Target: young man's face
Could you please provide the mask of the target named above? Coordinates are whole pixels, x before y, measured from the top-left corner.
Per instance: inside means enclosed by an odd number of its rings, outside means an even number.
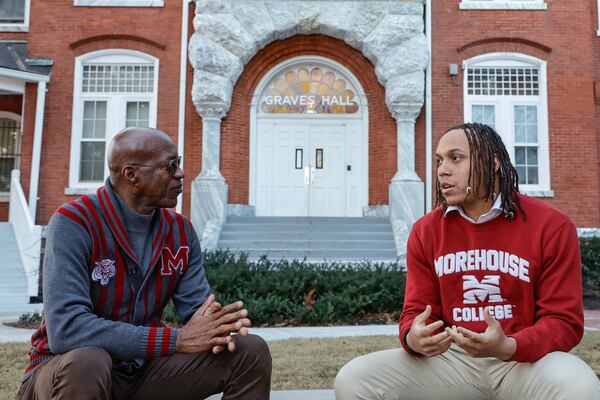
[[[467,199],[467,187],[470,186],[469,181],[470,159],[470,150],[468,140],[463,130],[454,130],[447,132],[440,140],[436,152],[436,156],[437,174],[442,195],[445,199],[447,204],[453,206],[463,206],[475,197],[472,192]]]

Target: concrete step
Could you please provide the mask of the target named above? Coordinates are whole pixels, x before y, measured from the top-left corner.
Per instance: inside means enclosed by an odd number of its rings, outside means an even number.
[[[29,298],[26,289],[18,293],[0,292],[0,305],[17,305],[21,304],[22,305],[29,304]]]
[[[18,248],[14,231],[11,223],[4,222],[0,224],[0,277],[2,277],[0,285],[0,313],[6,307],[13,310],[26,309],[29,302],[27,279]]]
[[[286,223],[299,224],[306,223],[316,225],[335,223],[340,224],[340,223],[347,224],[389,224],[389,220],[386,218],[364,217],[254,217],[244,217],[230,216],[227,220],[227,224],[232,223],[245,223],[249,224],[264,223]]]
[[[250,259],[257,259],[262,256],[266,256],[271,259],[301,260],[306,259],[314,261],[333,260],[353,260],[357,261],[366,260],[379,260],[394,261],[396,258],[396,250],[383,250],[379,251],[368,249],[316,250],[307,250],[285,249],[276,250],[266,249],[262,249],[244,250],[242,249],[238,251],[246,253]]]
[[[342,260],[359,260],[396,261],[396,252],[392,229],[388,219],[382,218],[346,218],[324,217],[230,217],[220,233],[219,248],[246,253],[250,259],[257,259],[263,256],[273,259],[304,260],[315,262]]]
[[[340,223],[322,224],[316,224],[300,223],[296,224],[290,223],[282,223],[278,224],[274,223],[258,223],[254,224],[240,223],[227,223],[224,227],[223,232],[246,232],[250,233],[259,232],[331,232],[345,232],[349,231],[372,232],[392,232],[390,224],[344,224]]]
[[[230,232],[225,230],[221,232],[220,240],[246,240],[250,239],[265,240],[336,240],[340,241],[349,240],[393,240],[393,236],[392,232],[366,232],[358,231],[332,232],[316,231],[308,232],[304,231],[292,232]]]
[[[221,248],[238,249],[261,249],[268,248],[273,250],[286,249],[342,249],[363,248],[374,249],[395,250],[394,242],[390,240],[275,240],[270,239],[266,240],[222,240],[218,243]]]
[[[271,391],[270,399],[273,400],[335,400],[335,396],[333,390],[287,390],[285,391]],[[222,394],[210,396],[207,400],[222,400]]]
[[[0,284],[0,294],[11,294],[26,293],[27,291],[27,286],[24,282],[20,281],[12,283],[4,281]]]
[[[43,304],[41,303],[31,304],[27,303],[25,304],[21,303],[17,304],[12,303],[10,304],[0,304],[0,319],[7,320],[17,320],[20,315],[27,313],[37,312],[40,313],[42,312]]]

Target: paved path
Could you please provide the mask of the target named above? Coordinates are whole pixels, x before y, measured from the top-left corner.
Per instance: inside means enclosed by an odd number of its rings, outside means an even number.
[[[322,327],[295,327],[273,328],[251,328],[249,332],[259,335],[268,341],[283,340],[295,338],[330,338],[348,336],[398,335],[398,325],[367,325],[365,326],[344,326]],[[272,391],[271,400],[335,400],[333,390],[289,390],[287,391]],[[1,322],[17,320],[19,316],[0,315],[0,342],[25,342],[30,340],[33,330],[11,328]],[[585,310],[585,324],[586,330],[600,331],[600,310]],[[221,395],[215,395],[206,400],[221,400]]]

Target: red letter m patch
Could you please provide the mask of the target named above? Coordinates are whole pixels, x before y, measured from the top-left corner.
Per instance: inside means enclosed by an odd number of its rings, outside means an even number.
[[[163,249],[162,258],[161,275],[166,276],[171,276],[173,271],[180,274],[184,273],[188,263],[188,258],[189,248],[186,246],[181,246],[174,256],[169,247],[164,247]]]

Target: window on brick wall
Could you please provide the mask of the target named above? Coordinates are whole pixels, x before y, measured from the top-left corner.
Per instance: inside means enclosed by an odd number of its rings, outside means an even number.
[[[518,9],[527,10],[547,10],[547,5],[544,0],[462,0],[460,4],[460,9],[511,9],[520,10]]]
[[[9,112],[0,111],[0,193],[5,193],[10,191],[11,170],[19,168],[20,160],[20,149],[21,139],[20,116],[16,114]]]
[[[540,196],[552,196],[550,189],[546,76],[546,65],[544,61],[528,56],[512,53],[494,53],[473,58],[464,62],[464,116],[466,121],[484,123],[495,128],[502,138],[519,175],[519,184],[521,191]]]
[[[76,61],[75,75],[70,176],[70,188],[94,188],[99,186],[109,174],[106,159],[108,146],[115,134],[124,128],[133,126],[156,127],[158,60],[146,54],[124,50],[104,50],[79,57]]]
[[[30,0],[0,0],[0,31],[28,31]]]

